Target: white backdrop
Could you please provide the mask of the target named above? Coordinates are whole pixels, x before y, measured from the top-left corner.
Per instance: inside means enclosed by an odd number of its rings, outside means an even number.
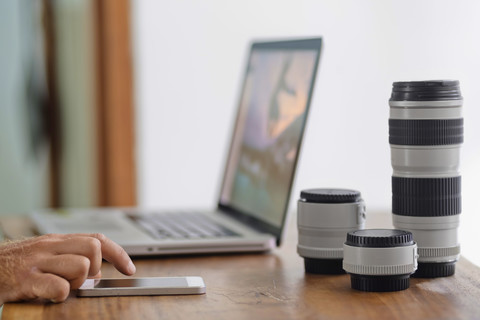
[[[480,226],[480,203],[476,198],[480,188],[480,1],[358,1],[304,1],[252,0],[232,1],[210,0],[200,1],[190,0],[132,1],[137,115],[137,138],[139,205],[146,207],[165,208],[183,206],[198,206],[211,207],[215,205],[234,118],[248,45],[251,40],[317,36],[324,37],[324,47],[291,203],[293,209],[301,189],[315,187],[341,187],[361,190],[368,209],[390,212],[391,194],[391,170],[388,138],[388,102],[392,82],[406,80],[459,79],[464,98],[465,142],[462,152],[463,204],[461,239],[463,253],[480,266],[480,250],[475,248],[477,230]]]

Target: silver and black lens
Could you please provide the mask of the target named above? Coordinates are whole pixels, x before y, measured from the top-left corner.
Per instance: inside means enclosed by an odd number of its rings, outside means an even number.
[[[347,232],[364,228],[365,220],[365,204],[359,191],[347,189],[342,189],[321,188],[319,189],[302,190],[298,202],[298,217],[297,221],[299,236],[297,248],[298,254],[304,258],[305,271],[308,273],[325,274],[336,274],[345,273],[342,267],[343,251],[343,245]]]
[[[458,81],[445,80],[429,81],[394,82],[390,100],[389,139],[393,172],[392,179],[392,203],[393,223],[396,228],[411,231],[418,246],[418,269],[414,275],[416,277],[441,277],[453,275],[460,251],[458,236],[459,216],[461,212],[461,178],[459,171],[460,148],[463,141],[462,98]]]
[[[378,292],[399,291],[409,288],[410,280],[410,275],[417,269],[417,247],[413,239],[412,233],[404,230],[380,229],[369,229],[350,232],[347,234],[346,241],[344,245],[344,253],[343,268],[350,274],[351,280],[351,287],[357,290],[373,292]]]

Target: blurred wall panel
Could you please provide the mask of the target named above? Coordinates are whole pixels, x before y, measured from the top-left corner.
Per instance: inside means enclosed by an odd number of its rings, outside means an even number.
[[[84,0],[49,0],[54,7],[55,35],[55,48],[57,60],[57,86],[59,97],[61,127],[60,178],[60,206],[132,206],[136,204],[136,192],[134,134],[134,116],[132,92],[132,70],[130,40],[129,4],[127,0],[104,1]]]
[[[98,168],[99,204],[106,206],[132,206],[136,204],[136,173],[135,164],[133,86],[131,45],[130,30],[130,5],[128,0],[105,0],[103,1],[95,1],[96,32],[97,74],[97,110],[99,138],[98,143]]]
[[[127,0],[112,1],[80,0],[23,0],[0,3],[0,69],[0,198],[0,214],[5,213],[27,212],[35,208],[50,207],[129,206],[136,205],[136,191],[134,133],[134,113],[132,99],[132,75],[130,39],[129,4]]]
[[[60,202],[53,206],[93,206],[98,204],[98,193],[96,180],[97,172],[97,161],[96,157],[97,145],[97,132],[95,106],[95,86],[94,21],[92,10],[93,2],[89,0],[63,0],[49,2],[52,7],[52,16],[54,28],[54,46],[56,61],[55,74],[58,96],[60,127],[60,158],[58,170],[60,179],[59,196]]]
[[[44,119],[47,92],[45,85],[44,55],[42,37],[42,7],[40,1],[0,1],[0,144],[0,214],[10,214],[25,213],[34,208],[49,206],[49,148]]]

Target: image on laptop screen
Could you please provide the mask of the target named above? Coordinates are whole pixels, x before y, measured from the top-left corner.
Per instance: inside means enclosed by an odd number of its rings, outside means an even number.
[[[281,228],[287,207],[300,145],[302,138],[319,56],[319,48],[280,48],[262,47],[256,48],[254,43],[248,63],[247,73],[241,96],[236,126],[220,197],[220,205],[228,207],[238,213],[247,215],[271,226]]]

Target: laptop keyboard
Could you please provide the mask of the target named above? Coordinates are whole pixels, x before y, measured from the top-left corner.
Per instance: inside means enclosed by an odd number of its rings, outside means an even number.
[[[222,237],[229,237],[238,236],[238,234],[214,221],[206,215],[198,213],[185,213],[178,212],[174,213],[153,214],[134,218],[134,220],[152,236],[157,239],[204,239]]]

